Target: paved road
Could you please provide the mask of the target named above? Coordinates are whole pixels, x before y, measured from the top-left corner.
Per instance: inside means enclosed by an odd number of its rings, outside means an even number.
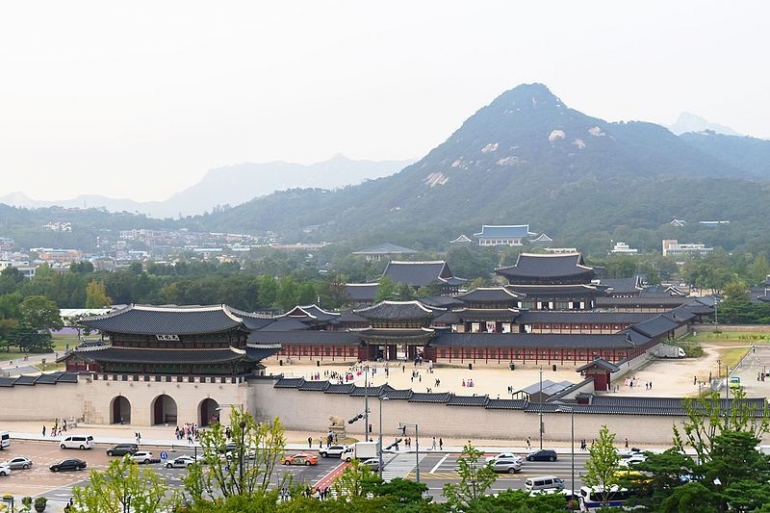
[[[552,475],[562,478],[565,482],[565,488],[572,488],[572,464],[570,454],[560,455],[556,462],[524,462],[521,472],[514,474],[500,473],[496,482],[489,493],[495,493],[505,491],[509,489],[524,489],[524,481],[529,477],[544,475]],[[456,470],[459,454],[438,454],[430,453],[420,458],[420,480],[428,485],[429,493],[435,500],[440,501],[444,500],[441,494],[445,483],[460,483],[460,477]],[[585,472],[585,462],[587,458],[587,452],[575,453],[575,486],[578,490],[582,485],[581,474]],[[409,460],[400,463],[409,467],[406,477],[412,480],[416,479],[414,453]],[[485,457],[495,455],[489,452]]]

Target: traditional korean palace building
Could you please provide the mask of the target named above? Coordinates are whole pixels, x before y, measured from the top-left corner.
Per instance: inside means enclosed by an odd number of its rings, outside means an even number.
[[[647,353],[654,346],[685,334],[691,326],[713,315],[713,303],[706,298],[656,297],[656,308],[617,309],[618,301],[641,303],[644,295],[613,297],[606,292],[613,287],[597,284],[593,271],[578,254],[522,255],[515,266],[496,270],[510,282],[504,286],[480,289],[417,301],[387,301],[342,312],[329,312],[315,305],[298,306],[280,316],[266,316],[242,312],[223,305],[203,306],[130,306],[81,321],[101,334],[104,345],[76,348],[59,359],[66,363],[66,376],[77,376],[77,385],[89,391],[82,395],[84,416],[95,423],[178,424],[191,421],[204,426],[237,404],[254,409],[258,403],[254,383],[264,379],[262,362],[269,358],[282,364],[297,360],[331,362],[428,359],[440,365],[511,365],[531,362],[555,366],[568,365],[606,385],[613,368]],[[441,276],[443,264],[436,264],[429,274]],[[606,299],[616,306],[600,309],[596,305]],[[398,269],[406,280],[408,266]]]
[[[136,407],[145,402],[150,424],[175,424],[188,421],[203,425],[219,417],[222,403],[231,403],[232,390],[223,392],[223,386],[244,383],[249,377],[258,376],[263,367],[259,362],[280,350],[278,346],[263,345],[258,347],[248,344],[247,339],[251,331],[269,321],[254,315],[240,312],[223,305],[180,307],[131,306],[107,314],[82,320],[82,324],[100,332],[108,345],[74,349],[59,359],[66,363],[66,371],[87,374],[94,383],[102,382],[113,389],[126,389],[112,394],[107,387],[93,397],[94,401],[109,401],[107,420],[111,423],[131,423]],[[198,395],[193,391],[199,387],[215,390],[222,400],[214,399],[210,391],[204,398],[197,397],[195,414],[180,417],[175,396]],[[160,389],[162,393],[140,399],[142,387]],[[182,383],[188,384],[183,392],[179,390]]]

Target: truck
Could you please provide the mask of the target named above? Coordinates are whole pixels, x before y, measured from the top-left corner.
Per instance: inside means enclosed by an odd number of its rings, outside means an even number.
[[[653,353],[656,357],[663,358],[684,358],[686,355],[684,349],[678,346],[666,344],[659,344],[653,349]]]
[[[358,442],[350,446],[341,454],[340,458],[345,461],[349,462],[353,459],[364,460],[371,458],[376,458],[379,456],[378,451],[379,444],[375,441],[369,442]]]

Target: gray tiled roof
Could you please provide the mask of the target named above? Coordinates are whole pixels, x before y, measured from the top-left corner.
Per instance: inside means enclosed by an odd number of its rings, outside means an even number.
[[[594,275],[593,269],[585,265],[582,257],[579,253],[567,254],[545,254],[547,255],[522,253],[514,266],[496,269],[495,273],[508,277],[513,281],[517,278],[530,279],[534,278],[551,279],[574,279],[584,277],[589,281]]]
[[[294,318],[300,320],[316,321],[317,322],[331,321],[338,318],[340,313],[328,312],[315,305],[306,305],[304,306],[297,306],[287,313],[279,317],[286,318]]]
[[[375,282],[376,283],[354,284],[345,284],[345,293],[348,299],[352,302],[374,302],[377,296],[379,284]]]
[[[489,399],[486,405],[486,409],[496,409],[515,410],[519,410],[524,409],[525,405],[527,404],[526,400],[510,399]]]
[[[663,315],[657,315],[657,316],[642,322],[634,324],[633,329],[651,338],[655,338],[672,331],[679,327],[681,323],[675,321]]]
[[[456,298],[464,302],[504,302],[515,301],[520,297],[512,291],[503,287],[495,287],[493,288],[480,288],[474,289],[466,293],[457,295]]]
[[[447,406],[460,406],[483,407],[487,409],[518,409],[535,414],[541,412],[552,414],[562,413],[591,414],[647,415],[684,416],[686,413],[682,406],[682,398],[631,397],[611,395],[578,394],[583,399],[588,399],[590,404],[577,404],[558,400],[559,394],[554,394],[548,402],[534,403],[519,399],[490,399],[487,395],[475,396],[456,395],[448,392],[438,393],[424,393],[411,390],[395,390],[387,384],[379,387],[368,387],[367,393],[372,401],[377,401],[381,394],[387,396],[389,400],[407,400],[412,403],[422,403],[443,404]],[[302,378],[291,378],[281,377],[274,383],[274,388],[291,389],[299,389],[327,394],[346,394],[359,398],[364,398],[364,388],[349,384],[337,385],[325,381],[307,382]],[[766,406],[764,398],[742,400],[756,411],[758,417]],[[731,398],[730,403],[720,398],[721,409],[727,412],[728,404],[735,404],[735,400]],[[0,386],[11,386],[4,383],[0,377]],[[573,386],[580,386],[586,383],[585,379],[582,383]],[[555,385],[561,385],[567,382],[563,382]],[[572,387],[562,388],[568,390]]]
[[[247,346],[245,350],[247,355],[251,360],[258,361],[268,358],[280,352],[281,347],[275,347],[267,348]]]
[[[412,262],[390,261],[382,275],[397,283],[403,283],[415,287],[427,286],[434,282],[448,279],[452,277],[452,273],[445,261]]]
[[[74,356],[79,357],[85,360],[98,362],[139,363],[181,363],[192,364],[221,363],[241,360],[249,357],[245,351],[232,348],[218,349],[149,349],[106,346],[98,349],[77,350],[73,351]]]
[[[274,385],[274,388],[299,388],[304,381],[304,378],[300,377],[299,378],[293,377],[280,377]]]
[[[507,286],[518,294],[525,296],[569,296],[591,294],[596,294],[596,287],[592,285],[586,284],[547,285],[532,285],[512,284]]]
[[[357,315],[369,319],[428,319],[434,317],[434,310],[423,305],[418,301],[383,301],[370,307],[354,310]]]
[[[80,322],[93,329],[109,333],[116,333],[150,335],[177,335],[218,333],[238,329],[246,329],[241,318],[232,311],[226,305],[171,307],[162,306],[133,305],[101,316],[86,318]]]
[[[301,391],[325,391],[330,385],[328,380],[319,381],[311,380],[305,380],[297,389]]]
[[[464,396],[452,395],[447,402],[446,401],[447,406],[471,406],[484,407],[488,403],[489,399],[487,395],[477,396]]]
[[[446,403],[450,398],[452,394],[447,392],[448,393],[418,393],[414,392],[410,398],[410,402],[423,403]]]

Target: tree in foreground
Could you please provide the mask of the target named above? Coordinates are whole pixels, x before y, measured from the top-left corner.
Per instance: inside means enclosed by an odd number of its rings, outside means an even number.
[[[218,422],[200,434],[200,440],[205,465],[192,465],[184,480],[186,491],[194,503],[206,503],[235,496],[245,496],[266,495],[269,486],[273,484],[280,488],[287,484],[286,477],[276,482],[273,478],[285,449],[284,429],[278,418],[269,423],[258,424],[250,414],[238,408],[232,408],[230,419],[232,424],[229,428],[234,449],[226,452],[228,442],[227,429]]]
[[[589,457],[585,464],[586,472],[583,476],[583,481],[587,486],[596,487],[599,496],[603,502],[609,501],[613,493],[613,486],[618,485],[618,474],[620,457],[617,450],[614,445],[615,434],[610,432],[607,426],[603,425],[600,430],[598,440],[589,448]]]
[[[464,447],[462,452],[457,461],[457,472],[460,477],[460,483],[446,483],[443,488],[443,494],[447,499],[450,506],[459,509],[467,509],[469,505],[483,496],[497,480],[497,476],[492,467],[481,459],[483,452],[474,448],[469,441]]]
[[[168,495],[169,489],[162,478],[150,468],[140,470],[138,465],[127,458],[123,459],[112,461],[105,471],[91,471],[89,477],[89,485],[73,488],[73,503],[76,511],[84,511],[98,513],[120,513],[128,510],[134,513],[154,513],[168,510],[170,506],[176,502],[175,498]]]

